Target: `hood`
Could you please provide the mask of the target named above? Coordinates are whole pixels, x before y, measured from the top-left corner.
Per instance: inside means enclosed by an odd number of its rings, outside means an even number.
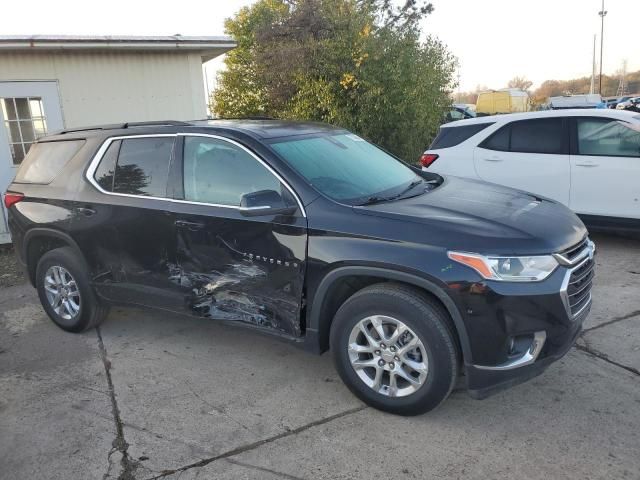
[[[549,199],[494,184],[463,178],[448,176],[440,186],[425,194],[401,200],[355,208],[356,213],[393,219],[413,225],[411,238],[419,234],[422,242],[462,251],[495,254],[543,254],[561,251],[580,242],[587,233],[585,226],[577,216],[565,206]]]

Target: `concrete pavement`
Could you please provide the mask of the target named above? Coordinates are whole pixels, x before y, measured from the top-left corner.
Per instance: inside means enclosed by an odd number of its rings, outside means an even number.
[[[594,309],[577,347],[540,377],[483,401],[474,401],[463,392],[455,392],[438,410],[419,417],[405,418],[385,414],[364,406],[341,384],[328,355],[314,357],[278,340],[240,328],[224,327],[211,321],[127,308],[115,308],[100,329],[73,336],[60,330],[47,319],[31,286],[22,284],[0,289],[0,478],[15,479],[210,479],[342,479],[388,477],[399,479],[429,478],[640,479],[640,241],[596,235],[598,272],[594,294]]]

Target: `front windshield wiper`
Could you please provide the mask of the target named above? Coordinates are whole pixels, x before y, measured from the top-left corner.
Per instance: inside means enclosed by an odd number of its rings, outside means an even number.
[[[391,199],[395,199],[399,198],[407,193],[417,186],[424,182],[424,180],[420,178],[418,178],[410,183],[405,189],[398,194],[392,197],[391,198]]]
[[[425,181],[422,179],[417,179],[412,181],[408,186],[399,193],[395,195],[386,197],[377,196],[373,196],[369,197],[366,201],[358,204],[358,206],[365,206],[395,200],[401,197],[410,191],[417,186]]]
[[[385,202],[390,200],[393,198],[389,197],[371,196],[365,201],[361,203],[358,203],[357,206],[366,206]]]

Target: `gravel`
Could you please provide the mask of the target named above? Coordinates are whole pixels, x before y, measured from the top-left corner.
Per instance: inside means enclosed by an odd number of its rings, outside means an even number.
[[[0,246],[0,288],[14,286],[25,282],[26,279],[21,267],[18,262],[12,246]]]

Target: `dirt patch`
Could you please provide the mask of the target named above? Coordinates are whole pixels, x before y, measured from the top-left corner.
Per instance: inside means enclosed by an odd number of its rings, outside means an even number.
[[[26,280],[22,268],[19,264],[11,246],[2,246],[0,249],[0,288],[12,286],[24,283]]]

